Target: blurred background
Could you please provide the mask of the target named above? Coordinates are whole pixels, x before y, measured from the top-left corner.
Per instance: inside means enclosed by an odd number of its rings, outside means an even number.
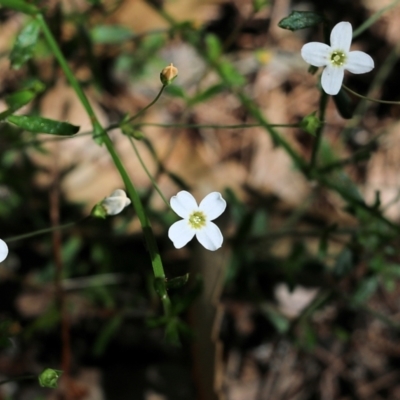
[[[125,115],[135,115],[155,98],[161,89],[159,73],[172,62],[180,73],[155,104],[132,123],[128,135],[115,128],[108,131],[151,217],[168,280],[176,278],[169,292],[174,308],[174,319],[165,320],[153,283],[152,267],[137,217],[131,207],[107,221],[86,218],[93,206],[123,184],[104,146],[99,146],[92,138],[90,120],[43,39],[40,35],[31,59],[19,69],[10,69],[9,55],[18,34],[30,18],[5,8],[0,8],[0,99],[41,81],[45,89],[19,112],[65,121],[80,126],[80,132],[70,139],[30,133],[3,122],[0,128],[0,236],[9,244],[10,254],[0,266],[0,381],[37,374],[48,367],[64,370],[58,389],[46,389],[28,379],[0,385],[0,399],[36,400],[47,399],[239,400],[400,399],[400,258],[398,253],[400,226],[400,106],[376,103],[350,96],[346,106],[353,118],[344,119],[333,99],[329,99],[315,179],[308,179],[284,149],[276,144],[242,97],[243,92],[270,123],[280,125],[276,130],[308,164],[315,138],[299,126],[304,117],[319,109],[318,75],[311,75],[299,52],[304,42],[324,40],[322,26],[292,32],[278,27],[278,22],[295,10],[323,13],[332,25],[349,20],[355,29],[381,10],[378,20],[354,40],[352,48],[371,54],[376,66],[370,74],[345,76],[345,84],[360,94],[399,102],[400,1],[374,0],[291,1],[273,0],[52,0],[35,2],[43,9],[50,28],[104,127],[117,126]],[[223,249],[209,253],[194,242],[177,251],[166,235],[175,218],[151,183],[140,158],[166,198],[187,189],[200,201],[206,194],[219,190],[227,201],[228,209],[216,222],[225,236]],[[66,229],[10,242],[7,238],[76,221]],[[1,111],[8,106],[0,100]]]

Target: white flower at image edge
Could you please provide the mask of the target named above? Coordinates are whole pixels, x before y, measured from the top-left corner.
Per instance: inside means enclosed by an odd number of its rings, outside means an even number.
[[[308,63],[316,67],[325,67],[321,79],[321,84],[324,91],[330,95],[335,95],[340,91],[344,76],[344,69],[356,74],[360,74],[370,72],[374,67],[374,61],[369,55],[361,51],[349,51],[352,39],[352,25],[348,22],[339,22],[333,29],[330,36],[331,47],[324,43],[314,42],[308,43],[303,46],[301,52],[302,58]]]
[[[9,250],[7,245],[4,241],[0,239],[0,262],[2,262],[7,258]]]
[[[172,197],[170,201],[171,208],[183,219],[175,223],[169,228],[168,235],[176,248],[181,248],[187,244],[195,235],[200,243],[208,250],[214,251],[221,247],[223,242],[223,237],[220,230],[212,221],[221,215],[224,211],[226,207],[226,202],[218,192],[209,193],[201,202],[199,206],[194,198],[188,191],[180,191],[177,195]]]

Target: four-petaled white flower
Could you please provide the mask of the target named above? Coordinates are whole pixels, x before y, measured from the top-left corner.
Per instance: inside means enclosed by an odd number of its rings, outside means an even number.
[[[344,70],[347,70],[355,74],[360,74],[370,72],[374,67],[374,61],[369,55],[361,51],[349,51],[352,39],[352,25],[348,22],[340,22],[333,28],[330,38],[331,47],[323,43],[315,42],[307,43],[302,47],[301,54],[304,60],[308,63],[317,67],[321,67],[326,66],[322,74],[321,83],[323,90],[330,95],[336,95],[339,91],[343,82]]]
[[[208,250],[214,251],[221,247],[223,242],[223,237],[220,230],[212,221],[221,215],[224,211],[226,207],[226,202],[218,192],[213,192],[207,195],[201,202],[199,206],[193,196],[188,191],[180,191],[177,195],[172,197],[170,201],[171,208],[183,219],[175,223],[169,228],[168,235],[176,248],[181,248],[187,244],[195,235],[200,243]]]
[[[4,241],[0,239],[0,262],[2,262],[7,258],[9,250],[7,245]]]

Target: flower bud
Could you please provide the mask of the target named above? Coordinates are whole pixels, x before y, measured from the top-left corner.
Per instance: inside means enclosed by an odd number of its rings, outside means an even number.
[[[60,377],[63,371],[49,368],[46,368],[38,377],[38,379],[40,386],[48,388],[56,388],[57,386],[58,380]]]
[[[108,216],[115,215],[119,213],[127,206],[131,204],[131,200],[127,197],[125,191],[120,189],[116,189],[109,197],[107,197],[100,202],[96,204],[92,210],[91,215],[94,217],[101,218],[105,219]]]
[[[160,74],[160,79],[163,85],[168,85],[177,77],[178,73],[178,69],[171,64],[163,69]]]
[[[303,130],[312,135],[315,136],[316,134],[317,129],[321,126],[321,122],[317,116],[316,117],[316,112],[314,112],[304,117],[300,123],[300,126]]]

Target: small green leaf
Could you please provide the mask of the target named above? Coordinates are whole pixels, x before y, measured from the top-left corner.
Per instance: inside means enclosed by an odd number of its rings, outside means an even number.
[[[71,124],[67,123],[40,117],[32,116],[22,116],[12,115],[7,118],[7,121],[21,128],[30,132],[41,133],[45,133],[57,135],[68,136],[72,135],[78,132],[80,128]]]
[[[205,39],[206,45],[207,54],[210,60],[215,61],[217,60],[222,53],[222,47],[218,37],[212,34],[208,34]]]
[[[378,282],[378,277],[374,276],[366,278],[362,281],[356,291],[352,297],[351,302],[352,300],[352,305],[356,307],[361,305],[365,303],[375,292],[378,288],[379,280]]]
[[[10,59],[12,68],[18,69],[32,57],[39,36],[40,30],[40,26],[38,21],[34,19],[27,24],[21,31],[17,37],[13,48],[10,55]]]
[[[185,275],[166,280],[167,289],[177,289],[183,287],[187,282],[189,278],[189,273],[186,273]]]
[[[313,12],[307,11],[293,11],[289,16],[282,19],[278,24],[280,28],[289,30],[294,31],[311,27],[317,25],[322,22],[324,22],[324,19],[322,15]]]
[[[208,88],[204,91],[198,94],[190,100],[190,105],[194,105],[198,103],[204,102],[211,98],[220,93],[225,89],[225,85],[219,83]]]
[[[128,40],[132,38],[132,31],[126,27],[118,25],[99,25],[90,30],[90,35],[92,39],[95,43],[102,44],[117,44]]]
[[[26,89],[15,92],[5,98],[5,102],[12,111],[15,111],[27,104],[31,101],[36,97],[38,93],[42,92],[44,89],[44,84],[38,85],[30,89]]]
[[[347,92],[342,88],[341,88],[338,94],[334,96],[332,96],[337,109],[342,118],[347,119],[351,119],[353,115],[355,108],[355,107],[350,98]]]
[[[179,98],[186,99],[187,97],[182,87],[175,85],[170,85],[165,88],[165,92],[169,95],[173,97],[177,97]]]
[[[262,305],[262,310],[265,314],[269,320],[274,326],[277,331],[281,334],[283,334],[287,332],[290,327],[290,325],[289,321],[286,317],[273,307],[267,304]]]
[[[220,72],[224,79],[227,83],[233,86],[242,86],[246,81],[245,79],[230,62],[226,61],[222,61],[224,62],[220,62]]]
[[[120,123],[120,127],[124,135],[130,136],[137,140],[142,140],[146,137],[145,136],[140,130],[136,129],[134,124],[127,122],[123,121],[128,119],[129,118],[124,118],[124,120]],[[128,114],[127,117],[129,117]]]
[[[333,273],[338,276],[341,277],[346,275],[350,273],[354,268],[354,264],[353,255],[352,251],[348,248],[344,248],[340,254],[338,255],[333,269]]]

